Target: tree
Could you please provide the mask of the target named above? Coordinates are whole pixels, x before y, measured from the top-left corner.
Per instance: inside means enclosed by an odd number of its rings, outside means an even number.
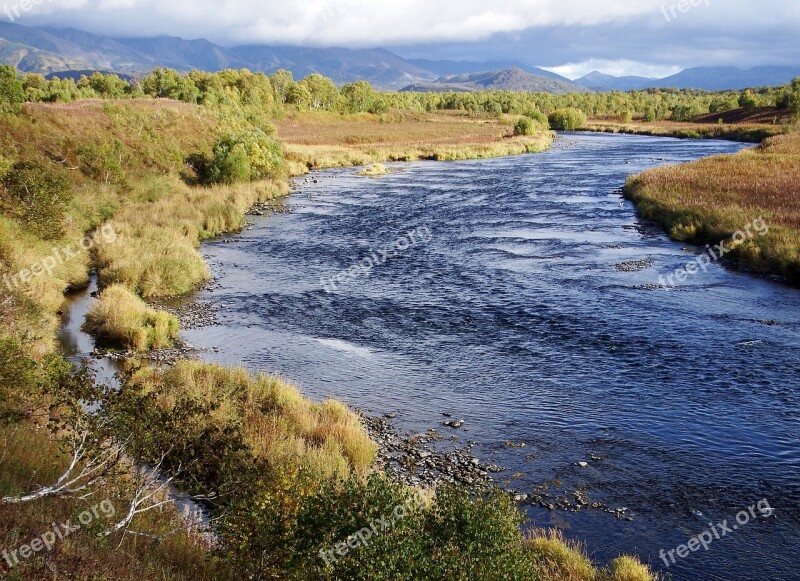
[[[587,118],[585,114],[580,110],[575,108],[569,108],[554,110],[548,117],[549,124],[552,129],[564,131],[574,131],[585,125]]]
[[[747,89],[741,95],[738,102],[739,106],[744,109],[749,111],[754,109],[758,106],[756,100],[751,90]]]
[[[276,101],[282,104],[286,104],[286,97],[289,89],[294,83],[292,72],[282,69],[270,76],[270,81],[272,85]]]
[[[0,106],[5,105],[18,105],[24,102],[25,98],[22,82],[18,79],[16,68],[9,65],[0,65]]]
[[[279,142],[259,129],[252,129],[238,134],[222,138],[214,145],[214,157],[206,168],[204,178],[207,183],[215,183],[232,184],[237,182],[275,178],[285,174],[286,168]]]
[[[307,88],[310,96],[309,105],[312,109],[324,109],[329,110],[333,108],[337,102],[340,96],[339,90],[332,80],[319,74],[312,74],[303,79],[300,84]]]
[[[796,117],[800,117],[800,77],[793,80],[790,86],[791,91],[789,97],[788,103],[788,107],[792,113]]]

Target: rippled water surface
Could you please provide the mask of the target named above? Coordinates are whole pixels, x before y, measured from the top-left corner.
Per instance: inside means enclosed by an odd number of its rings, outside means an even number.
[[[508,468],[499,477],[518,492],[562,495],[584,490],[589,502],[625,509],[631,520],[600,510],[566,511],[524,506],[535,525],[559,525],[567,536],[585,541],[592,557],[604,562],[623,552],[635,554],[678,579],[798,579],[800,565],[800,291],[713,265],[672,290],[656,287],[659,278],[692,260],[699,251],[670,241],[656,228],[642,222],[618,191],[628,175],[653,166],[739,150],[733,143],[603,135],[564,135],[550,153],[473,162],[397,164],[398,173],[376,179],[357,178],[351,168],[314,174],[317,183],[301,184],[285,203],[292,212],[258,219],[252,230],[204,247],[219,284],[200,298],[223,303],[218,326],[186,333],[194,345],[219,348],[207,359],[281,373],[315,398],[336,397],[374,414],[397,413],[396,426],[413,432],[441,426],[444,412],[467,421],[460,441],[478,441],[477,455]],[[666,569],[659,555],[725,518],[733,523],[739,510],[766,498],[776,511],[770,519],[759,517]],[[331,294],[319,282],[351,267],[408,231],[426,226],[432,235]],[[617,263],[651,259],[654,266],[635,272],[619,271]],[[507,441],[527,444],[524,448],[507,448]]]

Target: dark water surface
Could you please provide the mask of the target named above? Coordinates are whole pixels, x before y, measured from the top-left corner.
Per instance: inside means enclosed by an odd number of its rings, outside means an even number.
[[[799,579],[800,567],[800,292],[714,265],[672,290],[653,288],[659,277],[694,259],[699,250],[671,242],[655,227],[643,223],[618,191],[628,175],[647,168],[741,149],[733,143],[606,135],[564,135],[550,153],[474,162],[397,164],[400,172],[377,179],[357,178],[351,168],[314,174],[318,182],[300,186],[286,203],[291,213],[256,219],[255,227],[226,241],[203,246],[219,284],[199,298],[224,303],[217,326],[185,333],[194,345],[219,349],[208,360],[276,372],[290,379],[315,398],[335,397],[375,414],[397,413],[396,426],[413,432],[441,426],[444,411],[467,421],[460,440],[477,440],[479,457],[508,468],[500,477],[519,492],[564,495],[583,489],[589,501],[625,510],[631,521],[602,510],[563,511],[523,505],[535,525],[559,525],[568,537],[584,540],[593,558],[605,562],[621,553],[633,553],[678,579]],[[733,525],[739,511],[764,499],[776,510],[771,518],[757,517],[666,569],[659,556],[726,518]],[[431,242],[421,241],[331,294],[322,289],[320,277],[333,277],[410,231],[428,226]],[[650,259],[655,266],[636,272],[618,271],[617,263]],[[525,448],[508,448],[506,442],[526,443]]]

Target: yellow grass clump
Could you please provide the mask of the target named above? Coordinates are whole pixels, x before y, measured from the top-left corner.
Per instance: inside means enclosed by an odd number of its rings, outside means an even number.
[[[168,348],[173,346],[179,335],[179,322],[173,315],[149,308],[145,302],[122,285],[113,285],[104,290],[98,302],[94,304],[87,314],[85,329],[102,340],[139,352],[143,352],[153,349]]]
[[[658,579],[648,568],[635,558],[624,556],[615,559],[607,569],[598,569],[594,567],[579,543],[565,539],[560,531],[553,529],[535,529],[530,532],[524,544],[527,555],[535,565],[540,578],[549,581],[657,581]]]
[[[275,376],[262,373],[254,376],[242,369],[228,368],[198,362],[182,361],[169,370],[163,371],[149,369],[138,371],[128,385],[145,393],[157,392],[162,406],[168,409],[183,398],[205,404],[214,403],[218,406],[206,421],[218,426],[240,426],[246,443],[254,457],[266,460],[274,467],[289,469],[302,467],[321,478],[342,480],[351,474],[364,475],[370,470],[375,460],[377,449],[361,424],[357,415],[342,404],[332,400],[317,403],[305,398],[295,387]]]

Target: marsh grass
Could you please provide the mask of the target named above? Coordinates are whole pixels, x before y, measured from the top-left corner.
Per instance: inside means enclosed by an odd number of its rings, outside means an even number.
[[[648,568],[635,558],[625,556],[615,559],[607,569],[597,569],[587,556],[582,545],[573,541],[566,540],[560,532],[554,529],[535,529],[530,532],[524,542],[526,556],[532,561],[540,579],[551,581],[658,581],[658,577],[653,574]]]
[[[179,335],[179,326],[177,318],[167,312],[160,312],[148,307],[144,301],[122,285],[116,284],[105,289],[97,302],[92,306],[87,314],[84,329],[106,343],[139,352],[173,347]]]
[[[654,169],[630,179],[625,189],[626,195],[635,202],[641,215],[664,225],[671,237],[677,240],[702,245],[728,241],[734,234],[761,216],[770,228],[765,236],[757,236],[732,249],[728,257],[743,268],[759,273],[781,275],[795,285],[800,285],[800,132],[768,139],[760,147],[732,155],[712,157],[688,164]]]
[[[285,154],[294,175],[313,169],[367,165],[392,161],[413,161],[424,160],[451,161],[488,158],[538,152],[546,149],[552,141],[552,133],[543,131],[531,136],[513,137],[513,126],[517,118],[472,117],[464,113],[443,112],[433,114],[421,113],[390,116],[389,123],[379,116],[365,114],[346,116],[323,113],[308,113],[277,121],[278,133],[284,143]]]
[[[757,123],[742,123],[732,124],[704,123],[665,121],[649,122],[610,122],[606,120],[590,120],[580,127],[581,131],[628,134],[691,139],[723,139],[747,142],[758,143],[767,138],[785,133],[787,128],[780,125]]]
[[[242,369],[221,367],[197,362],[182,361],[167,371],[141,370],[131,378],[130,386],[146,394],[155,392],[165,410],[184,399],[200,403],[214,403],[218,407],[206,420],[220,427],[240,425],[247,446],[253,455],[280,469],[307,468],[320,479],[345,479],[349,474],[365,475],[371,468],[376,456],[376,446],[369,438],[357,415],[339,402],[331,401],[316,403],[306,398],[292,385],[277,377],[265,374],[251,375]]]

